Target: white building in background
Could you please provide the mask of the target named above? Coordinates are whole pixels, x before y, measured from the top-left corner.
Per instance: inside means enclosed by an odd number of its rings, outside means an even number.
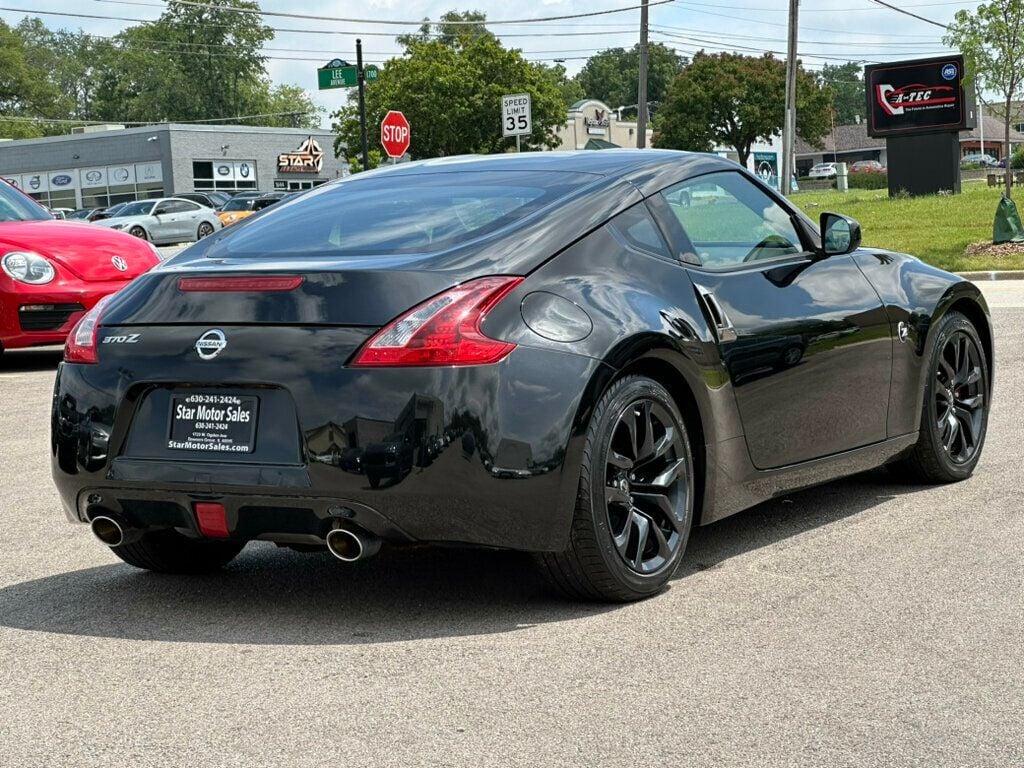
[[[555,130],[561,144],[555,148],[556,151],[565,151],[591,149],[635,148],[637,143],[637,123],[633,121],[622,121],[615,109],[604,103],[595,99],[583,99],[573,104],[568,111],[566,123]],[[653,137],[653,131],[648,128],[646,145],[650,148]]]

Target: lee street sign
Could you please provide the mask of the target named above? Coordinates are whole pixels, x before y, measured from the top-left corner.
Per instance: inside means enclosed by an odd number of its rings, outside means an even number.
[[[530,94],[520,94],[506,95],[502,97],[502,119],[503,137],[527,135],[532,134],[532,103]]]
[[[322,90],[347,87],[355,87],[358,83],[358,71],[356,66],[337,62],[341,66],[331,66],[318,69],[318,89]],[[379,71],[377,67],[373,65],[364,67],[366,82],[373,82],[378,79]]]

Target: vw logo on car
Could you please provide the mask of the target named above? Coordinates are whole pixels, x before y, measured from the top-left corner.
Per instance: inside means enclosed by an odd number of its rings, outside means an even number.
[[[199,337],[195,343],[195,348],[200,358],[204,360],[210,360],[216,357],[227,345],[225,334],[221,329],[210,329],[205,332]]]
[[[111,258],[112,265],[118,270],[122,272],[127,271],[128,267],[127,261],[121,256],[115,256]]]

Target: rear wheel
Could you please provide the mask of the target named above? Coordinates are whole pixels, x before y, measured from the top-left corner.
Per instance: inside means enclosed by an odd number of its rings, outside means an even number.
[[[188,538],[173,530],[167,529],[144,533],[138,540],[110,548],[112,552],[125,562],[136,567],[160,573],[187,574],[208,573],[219,569],[234,559],[245,546],[245,542],[198,540]]]
[[[626,602],[657,594],[673,575],[683,556],[692,523],[694,496],[693,459],[683,416],[663,385],[643,376],[628,376],[615,383],[598,404],[590,423],[585,444],[578,495],[568,548],[562,553],[542,553],[537,556],[544,574],[558,589],[575,598]]]
[[[206,222],[202,222],[199,226],[197,232],[197,239],[201,240],[206,237],[213,233],[214,229],[210,223]]]
[[[970,477],[980,457],[987,429],[989,405],[989,379],[987,363],[976,329],[963,314],[953,311],[943,317],[936,330],[936,339],[929,363],[929,373],[923,405],[919,440],[907,458],[891,466],[896,474],[929,483],[950,483]]]
[[[141,239],[146,240],[148,239],[147,235],[143,227],[137,225],[132,227],[128,230],[128,234]]]

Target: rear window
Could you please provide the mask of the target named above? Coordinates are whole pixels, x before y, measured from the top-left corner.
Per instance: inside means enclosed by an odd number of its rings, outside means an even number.
[[[350,179],[312,192],[272,208],[236,232],[227,235],[217,255],[275,256],[296,255],[371,256],[438,252],[467,243],[519,221],[595,179],[588,174],[513,171],[477,172],[468,171],[425,174],[385,174]]]

